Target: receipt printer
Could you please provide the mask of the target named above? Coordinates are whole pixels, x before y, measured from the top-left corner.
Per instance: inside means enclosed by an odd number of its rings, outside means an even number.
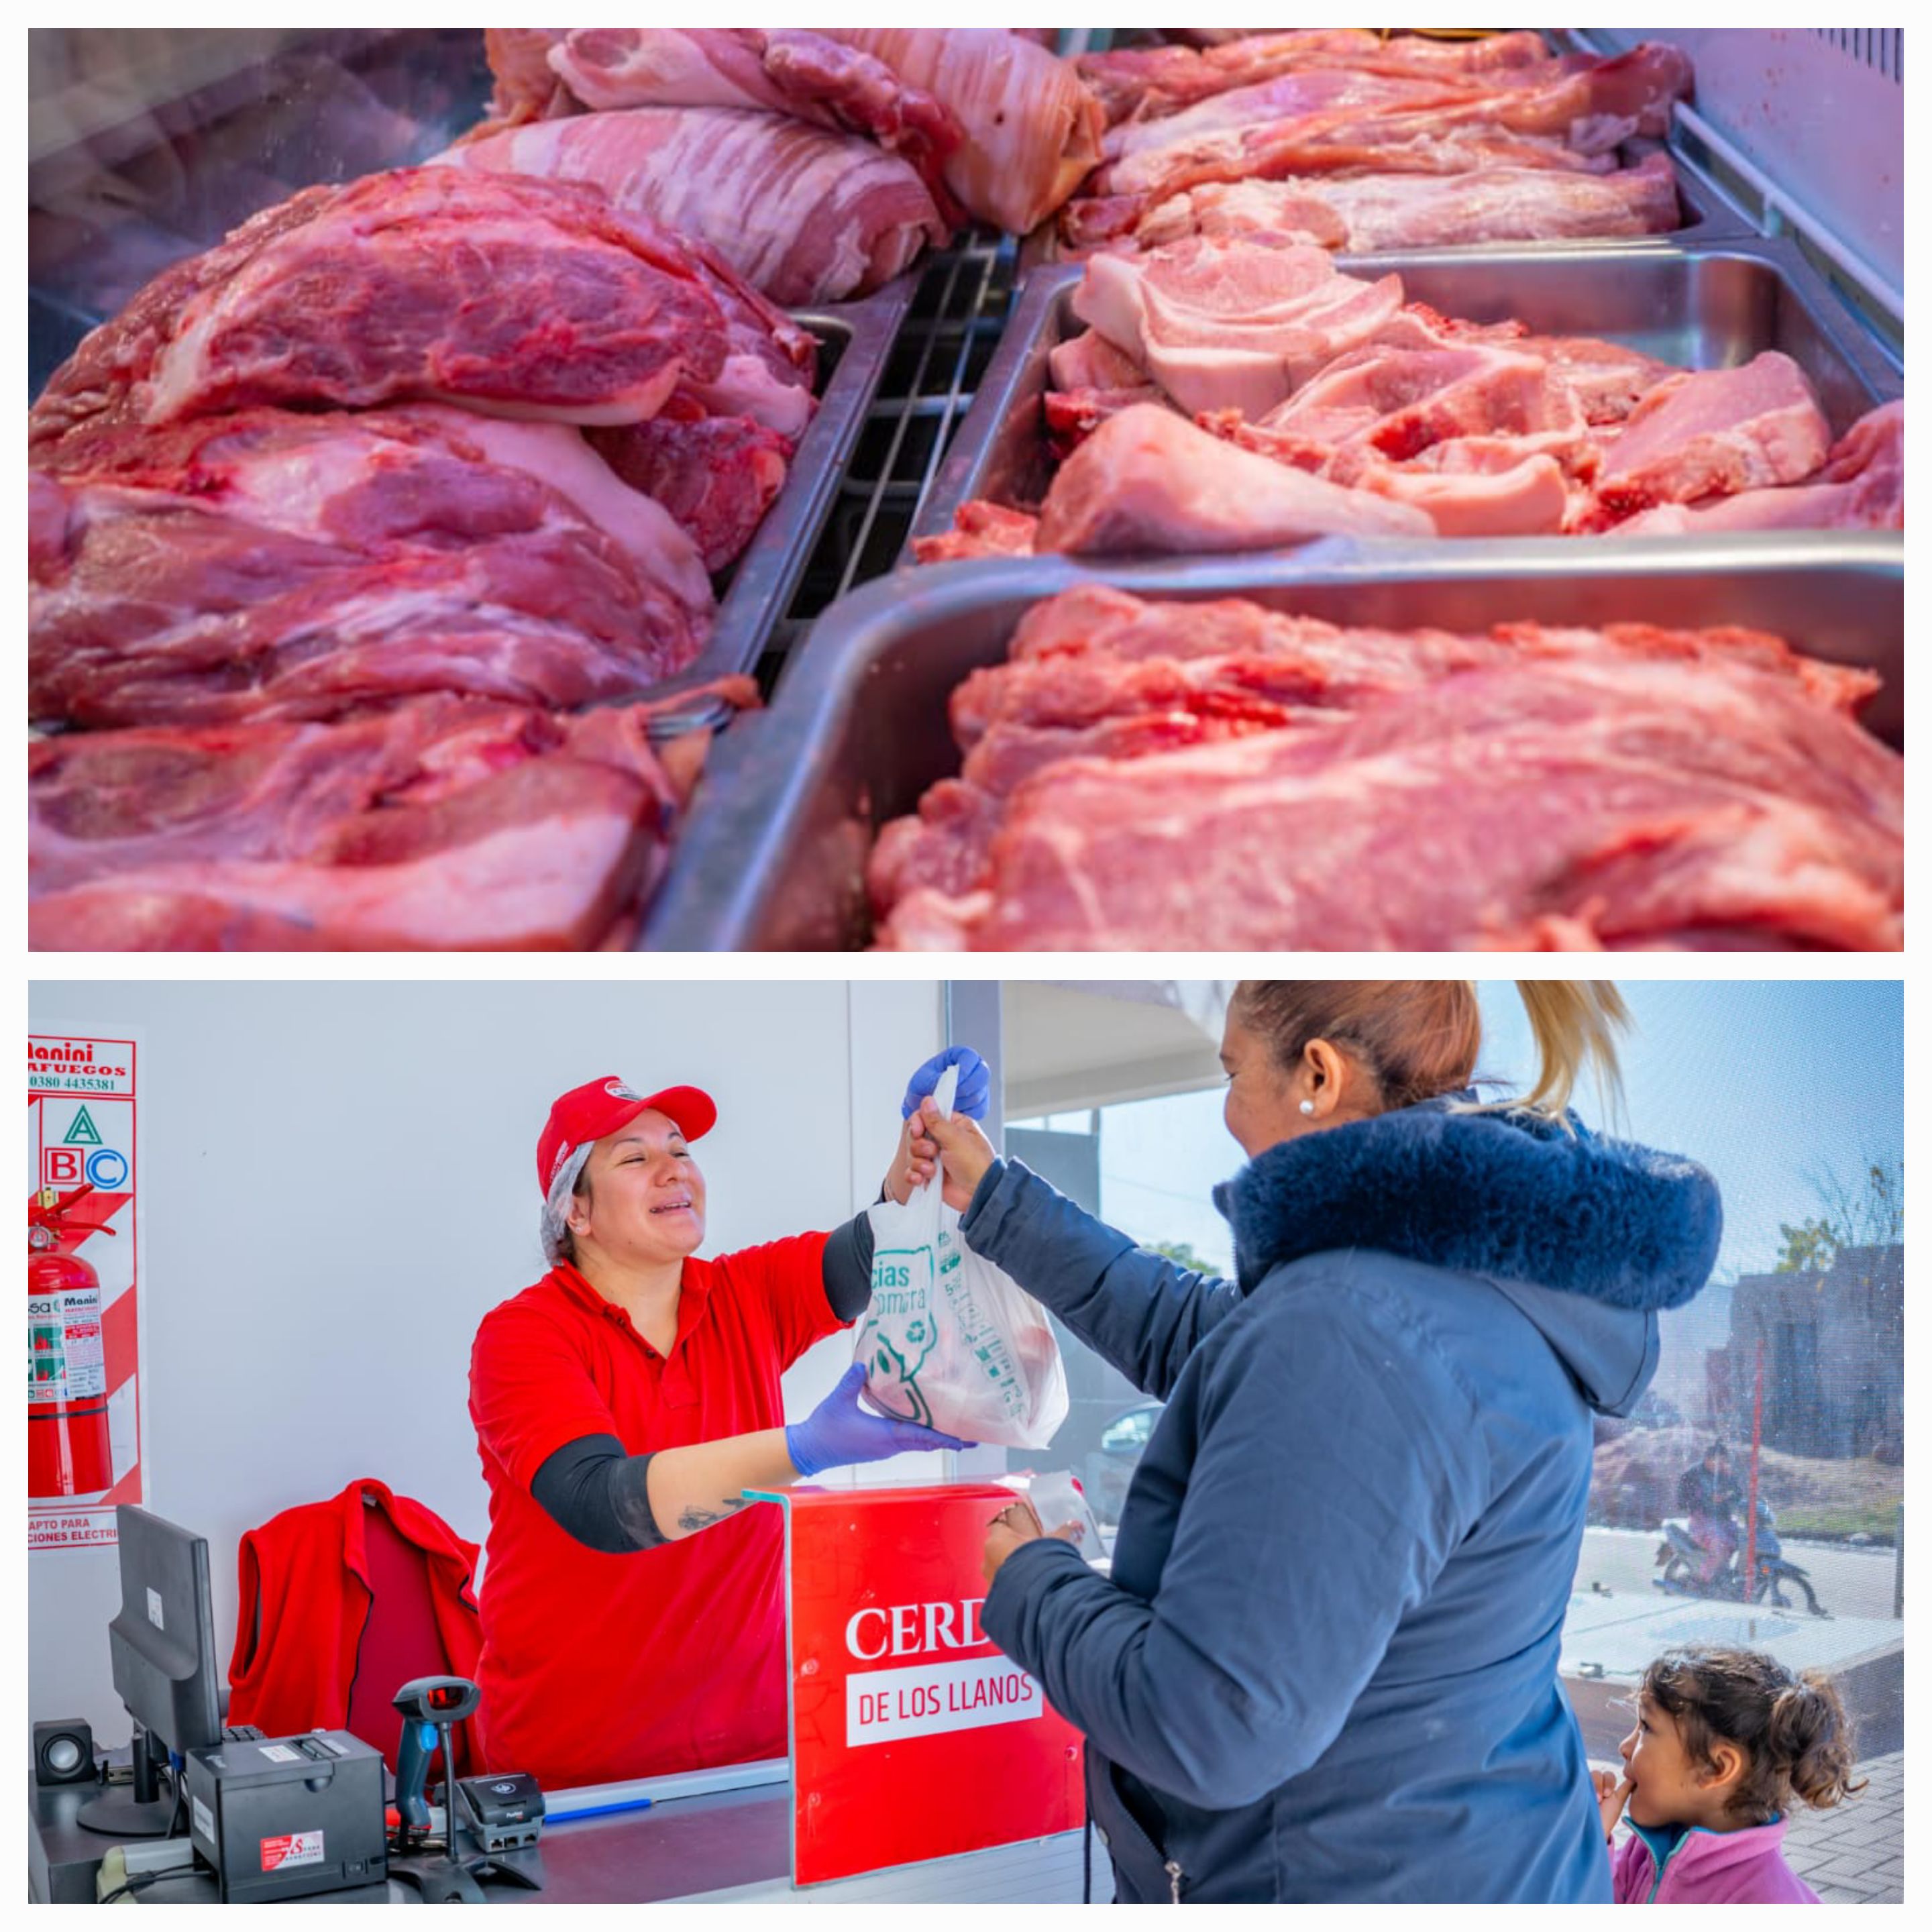
[[[387,1876],[382,1760],[380,1753],[344,1731],[328,1730],[284,1738],[226,1742],[188,1752],[185,1773],[191,1838],[195,1850],[216,1870],[223,1902],[273,1901],[381,1882]]]

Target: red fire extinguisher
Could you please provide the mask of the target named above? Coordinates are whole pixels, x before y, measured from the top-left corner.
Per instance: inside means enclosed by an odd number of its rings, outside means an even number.
[[[62,1199],[52,1187],[41,1191],[29,1204],[28,1409],[29,1498],[53,1498],[103,1492],[112,1487],[113,1479],[99,1279],[86,1261],[62,1249],[62,1219],[91,1188],[85,1184]]]

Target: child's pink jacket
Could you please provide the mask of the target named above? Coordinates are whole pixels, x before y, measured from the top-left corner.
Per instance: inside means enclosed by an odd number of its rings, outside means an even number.
[[[1782,1817],[1765,1825],[1720,1834],[1702,1828],[1633,1826],[1630,1837],[1612,1850],[1614,1900],[1618,1903],[1818,1903],[1817,1897],[1791,1871],[1781,1852],[1786,1821]]]

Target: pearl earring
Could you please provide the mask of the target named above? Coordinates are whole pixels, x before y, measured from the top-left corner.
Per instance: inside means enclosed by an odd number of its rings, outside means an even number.
[[[1316,1111],[1314,1102],[1310,1100],[1305,1099],[1300,1102],[1300,1111],[1304,1115],[1312,1116]]]

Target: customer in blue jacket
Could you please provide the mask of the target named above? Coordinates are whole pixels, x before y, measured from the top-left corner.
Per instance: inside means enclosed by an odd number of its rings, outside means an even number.
[[[1124,1900],[1610,1900],[1610,1874],[1580,1732],[1557,1677],[1560,1636],[1580,1552],[1592,1466],[1592,1412],[1623,1413],[1644,1393],[1658,1358],[1658,1312],[1694,1297],[1713,1265],[1721,1220],[1715,1184],[1693,1162],[1590,1134],[1565,1105],[1579,1070],[1594,1059],[1613,1091],[1623,1003],[1609,985],[1523,983],[1543,1064],[1534,1090],[1509,1112],[1473,1108],[1480,1016],[1470,982],[1243,982],[1224,1039],[1228,1124],[1250,1163],[1216,1193],[1234,1235],[1238,1280],[1216,1282],[1173,1267],[1086,1214],[1016,1162],[999,1161],[974,1124],[926,1108],[916,1156],[942,1159],[968,1244],[1024,1286],[1141,1388],[1166,1402],[1124,1504],[1108,1577],[1017,1508],[990,1529],[982,1628],[1088,1736],[1089,1802]]]

